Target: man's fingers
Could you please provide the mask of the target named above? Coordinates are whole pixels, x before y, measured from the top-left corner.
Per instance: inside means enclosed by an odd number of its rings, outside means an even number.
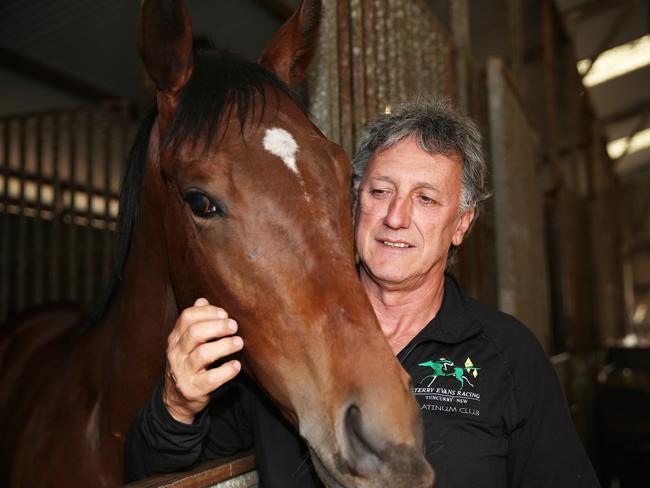
[[[202,379],[205,383],[206,390],[213,391],[234,378],[241,370],[241,363],[236,360],[232,360],[216,368],[210,369],[205,372]]]
[[[208,320],[194,323],[188,327],[178,340],[178,348],[184,354],[189,354],[197,347],[206,342],[232,335],[236,332],[238,327],[236,322],[232,319],[217,319],[215,320]]]
[[[172,335],[179,337],[194,323],[208,320],[227,319],[228,315],[226,311],[213,305],[206,304],[204,305],[189,307],[182,312],[176,322],[175,329]]]
[[[199,298],[194,302],[194,306],[202,306],[209,305],[209,301],[205,298],[201,298],[203,297]]]
[[[209,365],[218,360],[241,350],[243,346],[243,341],[239,336],[235,336],[220,339],[216,341],[202,344],[195,348],[188,357],[188,365],[192,371],[198,372],[202,369],[207,368]]]

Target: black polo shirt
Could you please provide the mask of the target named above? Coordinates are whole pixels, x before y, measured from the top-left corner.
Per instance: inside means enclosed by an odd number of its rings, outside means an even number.
[[[531,332],[514,318],[467,298],[451,275],[446,275],[443,302],[437,315],[397,356],[412,378],[414,393],[420,406],[425,431],[426,455],[436,473],[436,488],[529,488],[554,487],[571,488],[599,486],[592,467],[577,436],[557,377],[546,355]],[[202,460],[229,456],[254,448],[261,487],[308,488],[321,486],[309,461],[305,443],[254,384],[242,377],[229,383],[215,393],[208,409],[198,416],[196,424],[191,427],[175,421],[163,406],[160,383],[149,402],[134,420],[125,445],[125,479],[129,481],[159,473],[180,470]]]

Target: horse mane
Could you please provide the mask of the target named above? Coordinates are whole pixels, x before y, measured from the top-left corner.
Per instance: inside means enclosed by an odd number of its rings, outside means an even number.
[[[162,146],[169,145],[173,140],[177,147],[189,140],[194,148],[199,140],[205,141],[205,150],[216,146],[226,134],[230,117],[236,108],[241,133],[248,119],[259,124],[264,116],[268,88],[278,97],[283,94],[289,97],[302,111],[306,112],[297,95],[271,71],[259,64],[244,60],[224,50],[217,49],[211,40],[200,36],[195,38],[193,48],[195,66],[191,78],[181,92],[179,106]],[[82,328],[86,330],[98,323],[107,310],[121,283],[133,233],[139,219],[141,198],[151,132],[158,114],[156,103],[141,122],[128,156],[120,192],[116,237],[114,246],[113,277]],[[260,110],[256,99],[261,97]],[[226,125],[220,126],[225,119]]]

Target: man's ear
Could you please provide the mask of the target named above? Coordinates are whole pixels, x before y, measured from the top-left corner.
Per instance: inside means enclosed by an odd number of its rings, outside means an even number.
[[[288,85],[294,87],[303,80],[308,67],[315,53],[318,37],[321,15],[322,2],[318,0],[303,0],[299,8],[278,31],[259,58],[258,63],[273,71],[280,79]]]
[[[464,238],[464,237],[471,225],[475,215],[475,206],[472,206],[467,210],[460,215],[457,225],[456,229],[452,237],[452,244],[457,247],[460,246]]]

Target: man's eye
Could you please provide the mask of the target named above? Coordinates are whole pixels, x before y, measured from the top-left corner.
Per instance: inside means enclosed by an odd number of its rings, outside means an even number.
[[[432,205],[436,203],[436,201],[432,198],[425,195],[420,195],[419,198],[421,202],[427,205]]]
[[[371,189],[370,192],[371,195],[376,196],[383,196],[387,194],[388,193],[387,190],[381,189]]]
[[[221,203],[212,201],[212,199],[203,193],[196,191],[190,191],[185,195],[184,200],[186,201],[194,215],[200,218],[210,218],[225,215],[225,209]]]

